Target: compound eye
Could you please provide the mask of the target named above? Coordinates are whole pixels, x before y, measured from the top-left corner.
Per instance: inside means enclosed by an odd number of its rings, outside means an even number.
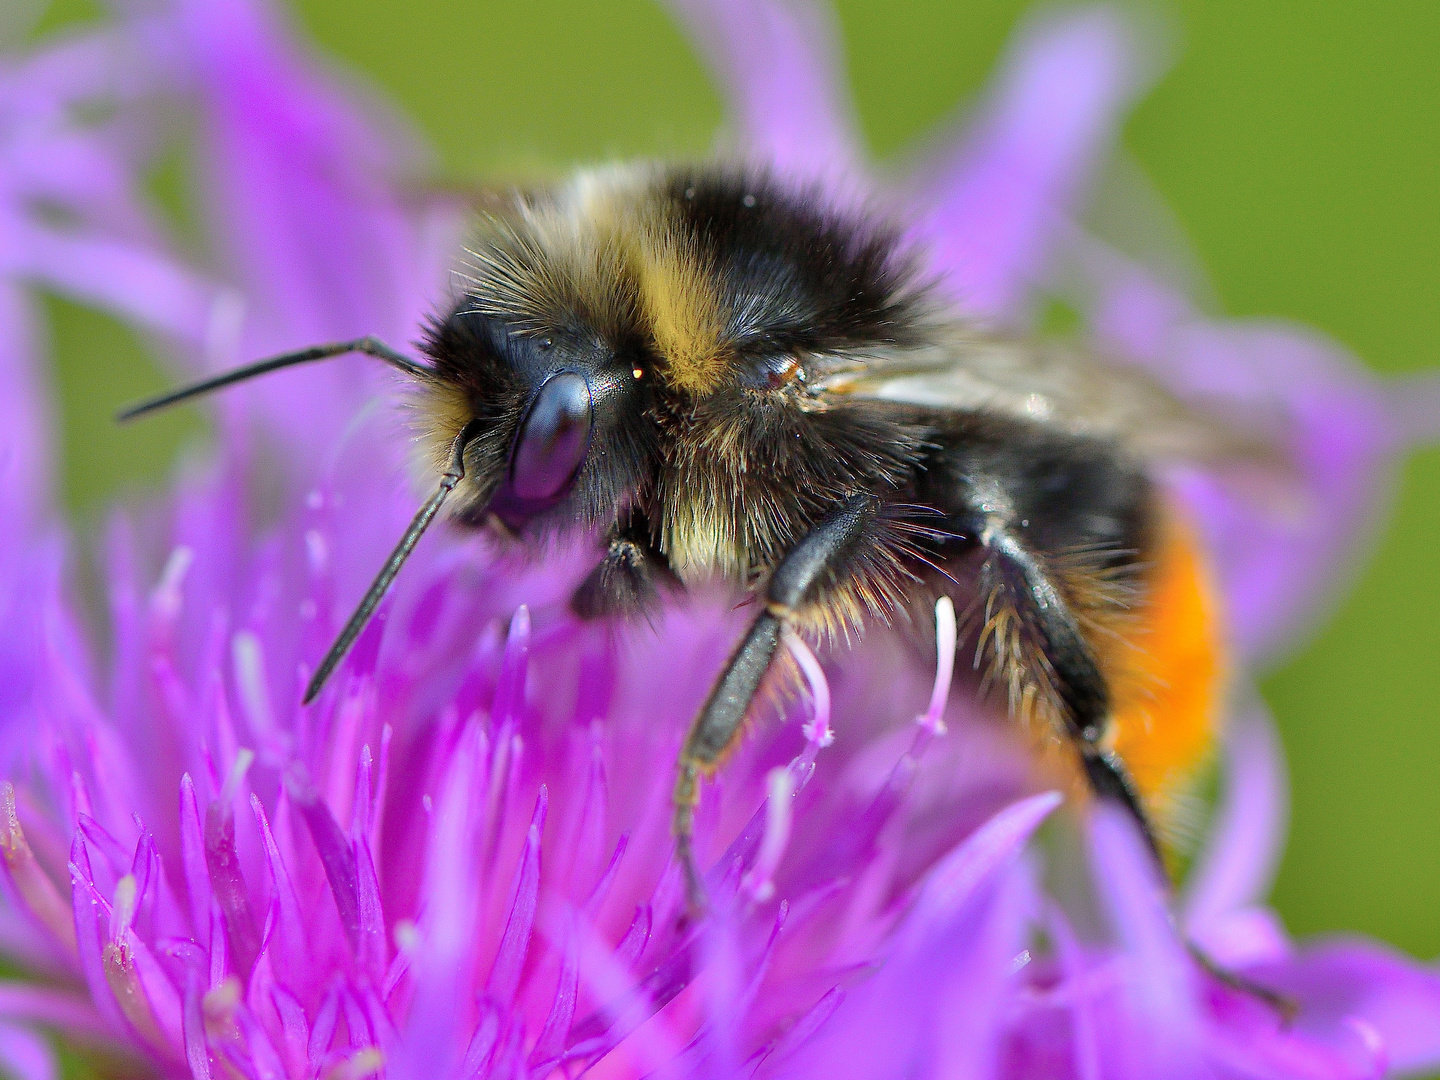
[[[511,458],[510,477],[512,492],[522,500],[540,502],[558,499],[568,490],[588,453],[593,421],[592,396],[586,380],[575,372],[562,372],[552,376],[542,384],[522,422]]]
[[[743,384],[753,389],[771,391],[780,390],[796,380],[804,381],[804,372],[798,357],[787,354],[758,357],[749,369],[745,371],[741,378]]]

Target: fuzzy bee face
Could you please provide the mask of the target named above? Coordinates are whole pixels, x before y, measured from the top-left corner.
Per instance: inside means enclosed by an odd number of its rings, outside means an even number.
[[[422,410],[437,463],[460,428],[478,416],[487,427],[474,447],[457,514],[473,523],[493,513],[514,530],[604,526],[636,504],[645,507],[656,542],[686,579],[716,572],[742,580],[769,563],[836,497],[880,483],[898,487],[918,434],[874,407],[828,402],[815,384],[836,367],[909,346],[921,338],[923,299],[891,233],[825,208],[813,193],[789,191],[757,173],[638,168],[586,174],[554,193],[523,198],[481,223],[462,273],[463,293],[447,316],[433,325],[427,347],[435,372]]]

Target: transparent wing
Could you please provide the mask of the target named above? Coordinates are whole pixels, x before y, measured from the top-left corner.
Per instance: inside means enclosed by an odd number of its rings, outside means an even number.
[[[1184,402],[1138,367],[1102,357],[1068,342],[997,335],[958,325],[940,327],[924,346],[877,353],[860,360],[849,358],[818,362],[810,383],[825,396],[861,397],[942,409],[997,412],[1056,425],[1072,432],[1114,438],[1151,461],[1239,465],[1286,472],[1278,417],[1242,413],[1232,403]]]

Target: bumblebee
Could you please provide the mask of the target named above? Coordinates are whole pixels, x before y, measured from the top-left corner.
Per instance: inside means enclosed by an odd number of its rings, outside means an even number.
[[[1245,442],[1214,420],[1192,412],[1137,372],[1096,361],[1074,348],[983,331],[940,297],[894,225],[753,167],[641,165],[585,172],[564,185],[493,201],[478,223],[454,304],[428,324],[417,362],[372,337],[315,347],[262,361],[132,407],[125,419],[267,372],[354,352],[382,360],[412,379],[431,494],[314,675],[303,701],[317,697],[442,506],[459,526],[489,529],[525,544],[575,530],[598,538],[597,562],[570,601],[580,619],[635,618],[666,590],[720,579],[754,600],[753,617],[682,743],[674,792],[674,838],[694,904],[704,897],[690,842],[700,786],[736,742],[788,629],[826,640],[927,609],[943,594],[971,615],[962,646],[1012,714],[1069,748],[1087,790],[1130,811],[1158,854],[1167,803],[1207,752],[1222,704],[1225,665],[1215,599],[1197,543],[1156,477],[1166,462],[1231,454]]]

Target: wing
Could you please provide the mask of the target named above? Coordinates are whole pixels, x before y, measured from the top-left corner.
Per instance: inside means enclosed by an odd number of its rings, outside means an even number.
[[[1161,463],[1228,464],[1286,471],[1276,417],[1239,414],[1232,404],[1184,402],[1138,367],[1102,357],[1065,341],[1001,336],[956,323],[941,326],[918,347],[876,352],[859,361],[849,358],[819,363],[809,385],[823,395],[863,397],[947,410],[998,412],[1057,426],[1074,433],[1115,439],[1145,459]]]

